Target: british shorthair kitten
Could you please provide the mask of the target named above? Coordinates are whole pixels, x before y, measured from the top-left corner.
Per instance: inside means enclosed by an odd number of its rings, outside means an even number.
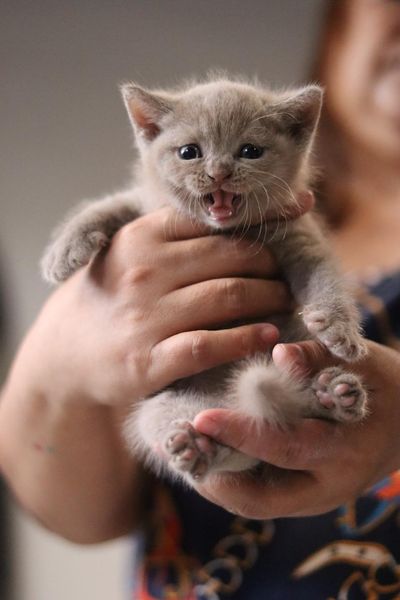
[[[207,224],[217,234],[244,235],[249,228],[259,227],[259,239],[270,247],[299,307],[290,318],[272,320],[279,327],[282,341],[294,341],[311,337],[319,340],[336,356],[347,361],[358,360],[366,351],[360,332],[357,312],[332,258],[323,233],[311,213],[289,221],[284,218],[285,212],[296,204],[296,195],[309,187],[310,154],[321,108],[322,90],[315,84],[278,93],[260,85],[219,77],[172,91],[149,91],[132,83],[122,86],[122,93],[134,131],[139,154],[134,184],[126,190],[79,207],[55,232],[42,261],[43,276],[50,282],[60,282],[89,261],[124,224],[167,203],[189,216]],[[124,428],[126,439],[132,451],[158,472],[165,470],[193,484],[216,471],[231,472],[251,469],[259,462],[198,433],[192,426],[193,419],[203,408],[230,407],[258,419],[282,426],[302,417],[318,417],[347,422],[361,420],[367,412],[367,396],[359,377],[342,367],[327,368],[302,384],[276,369],[268,352],[179,381],[151,397],[137,402]]]

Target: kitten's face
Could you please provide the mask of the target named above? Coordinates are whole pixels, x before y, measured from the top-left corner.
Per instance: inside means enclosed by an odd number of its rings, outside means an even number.
[[[289,99],[278,98],[276,94],[246,85],[220,81],[196,86],[174,97],[155,95],[140,90],[138,102],[137,88],[126,86],[130,93],[127,102],[138,139],[145,175],[157,178],[173,203],[193,217],[220,229],[227,229],[239,226],[248,227],[280,215],[287,206],[297,201],[292,191],[298,187],[300,175],[319,114],[321,93],[315,86]]]

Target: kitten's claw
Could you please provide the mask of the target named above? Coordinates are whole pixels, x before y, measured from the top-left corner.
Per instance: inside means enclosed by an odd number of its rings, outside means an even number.
[[[309,332],[316,337],[336,356],[348,361],[354,361],[363,357],[366,353],[366,346],[356,327],[352,327],[351,319],[345,318],[338,316],[334,317],[335,311],[333,310],[310,306],[304,308],[302,313],[304,322]]]
[[[206,436],[197,432],[189,422],[184,420],[177,420],[172,423],[173,430],[169,432],[164,444],[164,451],[168,457],[170,465],[175,469],[182,472],[189,473],[197,481],[201,480],[207,473],[216,454],[217,448],[217,444],[212,440]]]
[[[367,415],[367,395],[360,380],[356,375],[344,371],[338,367],[332,367],[323,370],[315,377],[312,385],[315,395],[315,405],[317,413],[340,422],[353,422],[361,420]]]

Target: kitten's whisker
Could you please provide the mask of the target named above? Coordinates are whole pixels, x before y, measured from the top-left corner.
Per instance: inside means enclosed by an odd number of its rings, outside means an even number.
[[[201,201],[201,195],[192,194],[189,192],[185,191],[183,197],[181,193],[181,198],[183,205],[187,205],[188,207],[188,214],[190,221],[193,226],[197,223],[197,220],[195,216],[195,211],[193,211],[193,206],[195,202],[199,200]]]
[[[237,223],[232,232],[231,239],[236,237],[235,233],[239,232],[239,236],[235,239],[238,239],[239,241],[243,239],[244,235],[243,234],[244,223],[246,222],[247,216],[247,207],[245,197],[242,193],[242,200],[243,206],[241,210],[242,212],[243,218]]]
[[[255,196],[258,208],[260,215],[260,225],[263,229],[263,244],[265,243],[267,238],[268,232],[268,220],[265,213],[269,210],[271,203],[270,197],[269,193],[267,189],[259,179],[253,178],[263,190],[265,195],[266,201],[266,211],[263,213],[258,197],[255,191],[252,192]]]
[[[195,196],[191,194],[189,194],[189,215],[191,223],[194,224],[197,220],[195,216],[195,210],[193,210],[194,204],[198,202],[202,202],[202,196],[200,195]]]
[[[180,205],[187,207],[186,211],[182,209],[178,210],[175,219],[175,239],[179,238],[178,237],[178,216],[181,214],[187,217],[189,216],[190,221],[194,226],[197,221],[193,216],[193,212],[192,207],[195,200],[195,196],[187,191],[185,190],[178,190],[176,193],[177,198],[180,200]]]
[[[268,190],[262,182],[256,179],[255,180],[262,188],[265,194],[266,202],[266,212],[271,209],[276,209],[276,208],[271,201],[270,195]],[[263,218],[265,222],[266,227],[267,229],[268,220],[266,216],[266,213],[264,213]],[[276,210],[277,214],[279,217],[278,210]]]
[[[184,190],[179,190],[177,194],[176,194],[180,201],[182,207],[187,205],[188,207],[187,211],[182,209],[178,210],[176,215],[175,222],[175,239],[178,239],[178,219],[179,215],[183,215],[185,217],[189,216],[192,223],[191,214],[191,209],[192,195],[188,191]]]
[[[251,172],[269,176],[276,180],[273,185],[274,185],[289,194],[293,201],[298,204],[297,198],[296,198],[290,185],[282,178],[272,172],[258,169],[253,169]]]
[[[262,241],[261,243],[261,247],[263,247],[266,245],[267,235],[267,221],[265,213],[261,214],[260,229],[263,233]],[[269,196],[267,190],[265,189],[267,196],[267,205],[269,202]],[[258,197],[257,199],[257,203],[259,204]],[[261,209],[260,207],[260,211],[261,213]]]
[[[276,221],[276,225],[275,230],[273,234],[269,239],[269,241],[273,241],[275,238],[277,234],[280,229],[280,219],[282,215],[278,213]]]
[[[296,207],[299,207],[299,203],[297,198],[294,193],[291,187],[285,180],[273,173],[269,172],[266,173],[275,179],[282,184],[283,184],[283,189],[287,190]],[[276,181],[274,185],[277,185]]]
[[[260,204],[257,196],[254,192],[250,192],[250,194],[253,194],[255,198],[255,202],[259,212],[260,216],[260,221],[258,224],[258,231],[257,236],[250,246],[250,248],[255,247],[253,246],[258,246],[258,250],[255,253],[256,256],[261,250],[261,246],[258,243],[261,237],[261,233],[263,228],[262,226],[263,220],[263,216]],[[265,242],[265,238],[264,237],[263,242],[264,243]]]
[[[242,235],[240,239],[244,239],[249,230],[251,226],[251,213],[250,208],[249,199],[247,194],[244,195],[245,209],[245,216],[243,224],[242,233]]]
[[[284,233],[283,231],[282,241],[285,240],[288,232],[288,219],[286,214],[282,216],[284,216]]]

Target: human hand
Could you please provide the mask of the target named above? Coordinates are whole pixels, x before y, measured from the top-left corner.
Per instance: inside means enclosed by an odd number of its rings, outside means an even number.
[[[280,475],[271,485],[247,475],[240,476],[240,485],[230,476],[214,476],[198,487],[198,491],[207,498],[233,512],[249,518],[270,518],[311,515],[326,512],[358,496],[370,486],[400,467],[400,442],[398,431],[400,420],[399,388],[400,382],[400,355],[394,351],[368,341],[369,356],[350,367],[361,375],[369,391],[369,415],[364,422],[355,424],[342,424],[313,419],[305,419],[287,431],[271,428],[268,423],[256,424],[250,419],[232,411],[217,409],[204,411],[196,417],[195,428],[220,442],[280,468]],[[324,347],[312,341],[293,344],[278,344],[273,351],[274,363],[281,369],[290,371],[299,377],[304,377],[334,363],[332,358]]]
[[[207,231],[179,217],[172,210],[161,210],[127,225],[115,236],[110,247],[58,288],[48,301],[20,347],[2,392],[0,407],[0,460],[2,472],[26,509],[54,532],[74,541],[97,542],[130,531],[143,516],[142,495],[136,492],[144,486],[141,469],[121,438],[121,420],[134,400],[158,390],[176,379],[266,348],[277,340],[277,329],[259,324],[217,330],[221,323],[249,318],[263,321],[270,313],[287,310],[291,302],[284,284],[267,278],[276,277],[276,267],[271,255],[253,240],[235,240],[223,235],[208,235]],[[94,493],[99,502],[93,503]]]
[[[55,385],[62,385],[73,396],[111,405],[119,405],[150,394],[178,379],[267,348],[277,340],[278,333],[274,327],[263,323],[221,329],[221,325],[241,319],[267,320],[270,314],[289,310],[291,302],[286,286],[281,282],[272,278],[277,276],[277,268],[269,251],[250,239],[239,240],[223,235],[209,235],[209,230],[179,216],[169,208],[142,217],[127,225],[116,234],[109,249],[98,256],[90,268],[83,268],[57,290],[45,308],[35,330],[39,330],[37,350],[43,357],[41,364]]]

